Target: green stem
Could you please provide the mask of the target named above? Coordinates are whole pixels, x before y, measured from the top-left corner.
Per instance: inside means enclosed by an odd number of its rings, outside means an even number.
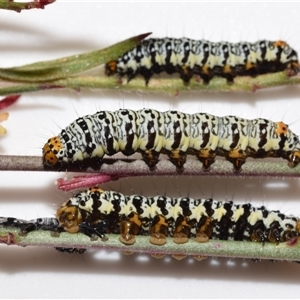
[[[225,79],[221,78],[215,78],[207,85],[192,80],[189,85],[184,85],[181,79],[172,77],[159,79],[153,78],[150,81],[148,86],[145,85],[145,80],[139,77],[132,80],[128,83],[124,79],[122,83],[118,82],[117,77],[93,76],[84,76],[70,77],[63,79],[37,83],[36,82],[15,84],[11,86],[0,88],[0,95],[18,94],[21,93],[38,91],[50,89],[79,89],[83,88],[104,89],[129,90],[132,91],[159,92],[175,94],[176,93],[186,91],[199,91],[222,92],[243,91],[250,92],[254,92],[258,90],[277,86],[298,85],[300,84],[300,76],[288,77],[285,72],[281,72],[272,74],[262,75],[255,78],[245,77],[241,77],[235,78],[235,82],[231,85],[227,84]]]
[[[263,244],[254,242],[248,242],[212,240],[206,243],[198,243],[191,239],[186,244],[177,244],[173,242],[172,238],[167,238],[167,243],[162,246],[152,245],[149,241],[149,237],[143,236],[137,236],[135,244],[128,246],[121,243],[118,235],[107,234],[108,241],[104,242],[99,240],[95,241],[91,241],[87,236],[80,234],[61,233],[59,237],[52,237],[49,232],[41,230],[29,233],[27,236],[20,236],[15,228],[0,228],[0,241],[9,245],[26,246],[51,247],[102,249],[119,251],[128,253],[145,253],[160,256],[166,255],[203,257],[212,257],[249,258],[296,261],[300,261],[300,246],[296,239],[294,246],[287,243],[281,243],[277,245],[270,243]]]

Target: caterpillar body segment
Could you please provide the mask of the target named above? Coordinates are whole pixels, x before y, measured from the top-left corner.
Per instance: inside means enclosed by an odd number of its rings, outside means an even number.
[[[219,117],[204,113],[188,114],[176,111],[159,112],[152,109],[132,110],[122,109],[115,112],[101,111],[93,115],[87,115],[76,120],[67,127],[57,136],[49,139],[43,149],[43,158],[45,166],[66,165],[76,162],[82,162],[86,159],[91,158],[101,159],[104,155],[112,155],[120,151],[127,156],[140,151],[144,160],[150,168],[154,168],[158,161],[160,153],[167,154],[180,173],[182,171],[188,155],[194,155],[201,161],[204,170],[209,170],[217,156],[222,156],[232,163],[235,171],[239,172],[248,157],[256,158],[275,157],[280,157],[288,160],[289,167],[294,167],[298,165],[300,160],[300,146],[299,137],[290,130],[287,125],[282,122],[275,122],[261,118],[252,120],[244,119],[233,116]]]
[[[244,42],[237,43],[221,42],[211,42],[204,40],[194,40],[187,38],[178,39],[174,38],[164,38],[160,39],[152,39],[144,40],[137,46],[120,57],[116,60],[108,62],[105,67],[105,72],[108,76],[116,74],[121,78],[126,75],[129,81],[140,73],[145,79],[147,85],[153,74],[157,74],[164,71],[169,74],[178,73],[184,82],[188,83],[194,74],[201,77],[204,83],[208,84],[214,76],[218,76],[226,78],[228,83],[233,83],[235,76],[254,76],[262,74],[279,72],[286,69],[289,76],[296,75],[300,69],[297,52],[293,49],[284,41],[272,41],[262,40],[254,43]]]
[[[50,231],[59,233],[60,228],[58,220],[55,218],[40,218],[29,220],[24,220],[12,217],[0,217],[0,227],[12,227],[16,228],[20,230],[19,234],[22,235],[26,235],[30,232],[37,230],[48,230]]]
[[[56,216],[63,228],[70,233],[82,232],[81,228],[85,229],[84,233],[93,238],[98,235],[102,238],[105,233],[120,234],[119,240],[124,244],[130,245],[135,243],[137,235],[149,235],[149,242],[156,245],[165,245],[167,236],[173,237],[173,241],[178,244],[183,244],[192,238],[197,242],[206,242],[210,239],[264,242],[278,243],[287,241],[298,237],[300,229],[300,222],[298,218],[285,215],[277,211],[271,211],[263,207],[254,207],[250,204],[235,204],[231,201],[218,201],[211,199],[197,199],[184,197],[178,198],[172,198],[163,196],[147,197],[136,195],[128,196],[112,191],[104,191],[99,188],[91,188],[76,194],[64,203],[58,210]]]

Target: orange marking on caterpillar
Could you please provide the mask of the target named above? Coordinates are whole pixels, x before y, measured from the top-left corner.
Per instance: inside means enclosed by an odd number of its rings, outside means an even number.
[[[278,135],[282,134],[286,134],[288,131],[288,125],[282,122],[277,122],[276,125],[277,123],[277,128],[276,132]]]
[[[273,46],[279,47],[283,47],[287,46],[287,43],[285,41],[279,40],[277,42],[276,40],[273,44],[275,45]]]

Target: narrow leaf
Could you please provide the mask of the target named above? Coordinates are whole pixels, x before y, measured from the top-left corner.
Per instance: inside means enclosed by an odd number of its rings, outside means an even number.
[[[71,56],[54,60],[30,64],[18,67],[8,68],[0,68],[0,78],[4,80],[28,82],[42,82],[65,78],[90,69],[105,63],[108,61],[116,59],[124,53],[132,48],[140,41],[149,35],[151,33],[148,33],[132,37],[107,48],[86,53]]]

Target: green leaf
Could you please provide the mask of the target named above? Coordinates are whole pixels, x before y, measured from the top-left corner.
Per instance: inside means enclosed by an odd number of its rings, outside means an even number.
[[[39,62],[18,67],[8,68],[0,68],[0,78],[4,80],[8,80],[16,82],[40,82],[51,81],[68,77],[73,75],[90,69],[105,63],[111,60],[115,60],[120,56],[137,45],[140,41],[152,33],[146,33],[125,40],[107,48],[86,53],[71,56],[54,60]]]

